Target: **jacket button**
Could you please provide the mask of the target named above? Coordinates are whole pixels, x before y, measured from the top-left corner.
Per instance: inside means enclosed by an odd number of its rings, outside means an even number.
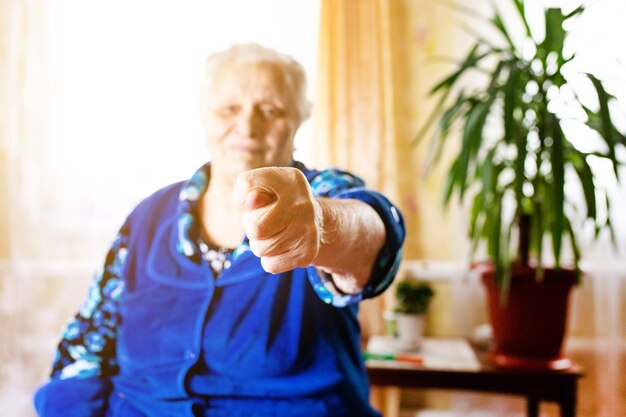
[[[191,350],[186,350],[185,353],[185,359],[190,360],[196,359],[196,353]]]

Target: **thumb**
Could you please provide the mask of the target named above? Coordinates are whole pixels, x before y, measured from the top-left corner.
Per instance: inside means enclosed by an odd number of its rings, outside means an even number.
[[[258,209],[266,206],[272,203],[275,199],[275,195],[267,192],[261,189],[256,188],[250,191],[245,198],[241,208],[245,211],[250,211]]]
[[[240,173],[237,179],[233,191],[232,197],[234,205],[245,211],[251,211],[268,205],[276,200],[276,195],[271,191],[255,180],[253,173],[250,171]]]

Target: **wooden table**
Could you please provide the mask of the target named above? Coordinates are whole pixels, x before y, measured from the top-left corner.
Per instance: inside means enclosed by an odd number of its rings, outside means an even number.
[[[489,364],[484,353],[477,351],[480,362],[480,369],[472,370],[446,369],[432,369],[424,366],[394,361],[365,361],[371,386],[391,386],[407,388],[423,388],[480,391],[524,396],[527,400],[527,417],[537,417],[541,400],[559,403],[562,417],[575,417],[576,413],[578,379],[582,376],[582,370],[577,364],[565,371],[522,370],[505,369]]]

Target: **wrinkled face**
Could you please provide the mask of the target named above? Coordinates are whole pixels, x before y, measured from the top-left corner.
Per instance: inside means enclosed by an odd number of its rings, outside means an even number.
[[[281,69],[275,65],[267,63],[237,63],[226,67],[218,73],[213,84],[212,96],[208,98],[206,121],[207,140],[212,159],[212,168],[211,177],[215,179],[232,180],[240,173],[251,169],[269,166],[287,166],[291,164],[294,147],[294,136],[299,124],[295,97],[284,79]]]

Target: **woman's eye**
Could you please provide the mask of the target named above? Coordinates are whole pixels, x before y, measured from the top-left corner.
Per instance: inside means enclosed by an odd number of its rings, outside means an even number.
[[[272,105],[265,105],[261,107],[262,114],[263,113],[266,117],[270,117],[273,118],[281,116],[284,112],[282,110]]]
[[[230,105],[222,107],[218,110],[218,114],[225,117],[227,116],[231,116],[237,113],[238,109],[238,106],[234,105]]]

